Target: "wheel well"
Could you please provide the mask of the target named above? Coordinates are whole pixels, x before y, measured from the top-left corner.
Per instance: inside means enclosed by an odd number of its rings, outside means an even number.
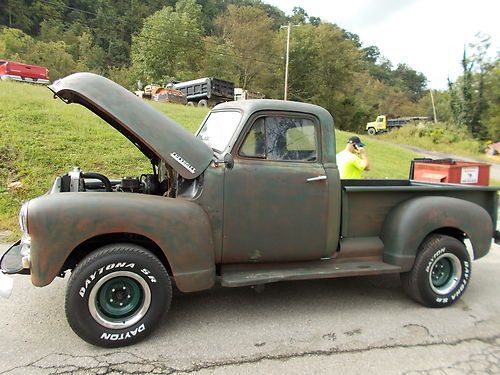
[[[457,228],[449,227],[444,227],[436,230],[429,234],[429,235],[436,234],[440,234],[449,236],[454,238],[462,242],[467,238],[467,234],[465,233],[461,230]]]
[[[73,269],[83,258],[95,250],[103,246],[114,243],[123,242],[135,244],[141,246],[150,251],[161,261],[170,276],[172,276],[172,270],[168,261],[164,253],[156,243],[147,237],[141,235],[130,233],[113,233],[109,234],[101,235],[89,239],[78,245],[69,255],[61,269],[61,275],[64,274],[64,271]]]

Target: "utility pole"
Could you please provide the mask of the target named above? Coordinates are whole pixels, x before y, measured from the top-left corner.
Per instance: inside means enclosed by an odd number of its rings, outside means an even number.
[[[433,95],[432,89],[429,89],[431,98],[432,105],[433,109],[434,119],[434,123],[437,123],[437,117],[435,105]]]
[[[289,55],[290,41],[291,27],[291,23],[289,23],[287,29],[287,39],[286,54],[286,58],[285,77],[284,96],[284,100],[287,100],[288,83],[288,79],[289,59]]]
[[[282,26],[279,28],[287,28],[287,35],[286,56],[285,76],[284,95],[284,100],[287,100],[288,85],[288,81],[289,61],[290,39],[292,25],[293,27],[300,26],[301,25],[293,25],[289,22],[287,26]]]

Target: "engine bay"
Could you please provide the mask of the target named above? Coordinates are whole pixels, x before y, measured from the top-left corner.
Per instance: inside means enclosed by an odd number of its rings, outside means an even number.
[[[84,172],[78,167],[67,173],[56,178],[52,187],[49,193],[80,192],[114,192],[133,193],[171,197],[175,197],[180,195],[184,197],[194,197],[198,192],[202,178],[191,180],[184,179],[165,163],[160,163],[159,167],[153,164],[153,173],[148,173],[142,174],[138,177],[125,176],[120,179],[111,179],[101,173],[93,172]]]

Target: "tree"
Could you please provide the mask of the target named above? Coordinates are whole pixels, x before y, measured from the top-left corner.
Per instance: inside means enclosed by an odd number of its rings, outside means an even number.
[[[343,36],[344,38],[353,42],[357,48],[361,48],[362,44],[360,40],[360,39],[359,35],[356,34],[342,29]]]
[[[68,46],[62,41],[52,42],[38,41],[34,39],[17,29],[5,28],[0,31],[0,55],[6,59],[24,63],[45,66],[49,69],[51,81],[80,70],[78,64],[67,50]]]
[[[233,69],[238,73],[236,79],[239,86],[246,89],[255,89],[257,81],[277,62],[272,49],[273,45],[273,40],[272,21],[263,10],[256,7],[229,5],[226,13],[217,19],[216,24],[218,27],[218,35],[226,47],[228,58],[228,64],[233,66],[229,69]]]
[[[311,25],[304,25],[293,29],[290,48],[289,84],[288,91],[288,96],[290,100],[309,101],[317,94],[317,80],[316,73],[319,67],[319,49],[315,27]],[[280,44],[284,56],[286,45],[286,30],[283,30],[280,40]]]
[[[364,59],[368,62],[373,63],[371,64],[376,64],[381,55],[379,48],[375,46],[370,46],[363,48],[362,51],[364,54]]]
[[[199,69],[199,65],[203,55],[203,47],[202,32],[200,24],[201,8],[194,0],[182,0],[177,3],[176,10],[170,7],[165,7],[146,19],[140,33],[132,40],[132,61],[133,67],[139,77],[149,82],[164,82],[174,78],[181,79],[190,79]]]
[[[487,135],[487,131],[482,121],[483,114],[487,106],[485,102],[484,91],[484,79],[490,63],[486,60],[486,54],[490,44],[490,38],[477,34],[478,41],[474,44],[471,44],[472,53],[470,58],[467,57],[467,51],[464,47],[462,62],[463,75],[454,83],[449,80],[450,100],[450,108],[456,123],[466,125],[470,133],[474,138],[481,139],[485,139]]]
[[[18,29],[12,28],[5,28],[0,30],[0,54],[3,58],[12,60],[20,62],[26,62],[24,56],[26,56],[29,50],[33,48],[35,41],[33,38],[26,34],[22,31]]]
[[[46,66],[49,70],[50,74],[50,79],[53,81],[81,70],[77,63],[67,51],[67,46],[62,40],[57,42],[39,42],[35,44],[34,48],[32,48],[26,58],[31,64]]]
[[[16,28],[21,30],[25,32],[29,32],[33,26],[34,22],[31,11],[31,4],[23,0],[8,0],[0,2],[0,19],[1,23],[11,28]]]
[[[404,89],[409,91],[411,100],[416,103],[423,95],[424,93],[427,81],[426,77],[421,73],[416,71],[411,68],[406,64],[399,64],[394,72],[395,77],[401,81],[400,86]]]
[[[290,18],[290,22],[295,25],[308,23],[307,22],[309,17],[307,13],[302,7],[296,7],[298,6],[294,7],[292,11],[292,15]]]
[[[500,60],[498,57],[496,61],[488,66],[485,72],[484,79],[484,100],[487,105],[482,115],[481,121],[487,129],[491,140],[496,141],[500,140]]]
[[[321,18],[319,17],[310,16],[309,19],[309,23],[314,26],[316,26],[320,25],[321,21]]]

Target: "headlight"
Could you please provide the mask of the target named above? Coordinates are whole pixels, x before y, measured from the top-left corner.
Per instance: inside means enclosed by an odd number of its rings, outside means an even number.
[[[23,233],[28,233],[28,221],[27,217],[28,211],[28,202],[27,202],[23,204],[20,210],[19,217],[19,224],[21,229]]]

